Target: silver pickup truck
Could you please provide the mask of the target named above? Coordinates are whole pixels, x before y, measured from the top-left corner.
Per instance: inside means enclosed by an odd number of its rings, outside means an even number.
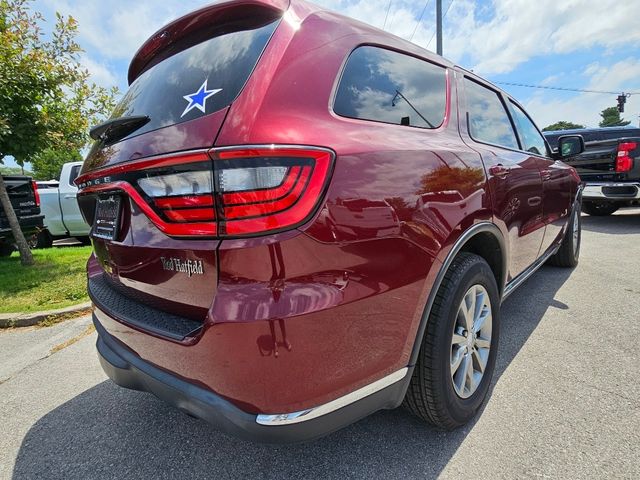
[[[90,227],[84,220],[81,214],[76,200],[77,188],[73,182],[80,172],[82,162],[71,162],[65,164],[62,169],[59,181],[37,182],[41,205],[41,212],[45,216],[44,221],[45,229],[38,235],[35,247],[44,248],[51,246],[53,240],[69,237],[74,237],[83,243],[89,243],[89,236]]]

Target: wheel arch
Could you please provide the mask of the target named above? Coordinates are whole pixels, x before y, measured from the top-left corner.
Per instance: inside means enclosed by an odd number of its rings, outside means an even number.
[[[430,291],[423,311],[411,354],[409,365],[412,366],[416,364],[431,309],[438,291],[446,273],[457,254],[464,251],[477,254],[485,259],[495,275],[500,297],[503,293],[507,275],[507,256],[506,243],[503,235],[499,228],[492,222],[485,221],[475,224],[466,230],[458,237],[442,262]]]

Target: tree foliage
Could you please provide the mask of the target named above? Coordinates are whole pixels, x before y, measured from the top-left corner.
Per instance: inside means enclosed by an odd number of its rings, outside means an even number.
[[[40,13],[31,10],[32,0],[0,0],[0,164],[6,156],[13,156],[18,165],[22,165],[48,148],[61,152],[80,150],[88,141],[88,126],[97,122],[114,107],[114,100],[117,90],[99,87],[89,81],[89,73],[80,63],[81,49],[76,39],[78,25],[75,19],[57,14],[53,28],[49,33],[43,30],[44,19]],[[13,233],[20,250],[23,263],[29,263],[30,251],[22,245],[24,238],[19,228],[14,212],[7,212],[8,199],[4,185],[0,177],[0,198],[12,226]]]
[[[585,125],[578,124],[568,121],[559,121],[543,128],[542,131],[556,131],[560,130],[579,129],[584,129]]]
[[[625,126],[630,124],[630,121],[626,121],[621,118],[620,113],[616,107],[607,107],[600,113],[602,120],[599,124],[600,127],[608,127]]]
[[[82,161],[82,156],[78,150],[60,151],[49,147],[30,158],[34,178],[38,180],[58,180],[60,176],[61,171],[64,164],[70,162]]]

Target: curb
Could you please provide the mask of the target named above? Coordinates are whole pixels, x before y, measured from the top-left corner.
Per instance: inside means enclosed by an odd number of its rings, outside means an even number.
[[[88,302],[83,303],[60,309],[28,313],[18,313],[0,314],[0,328],[26,327],[36,325],[45,321],[50,322],[54,322],[90,309],[92,304]]]

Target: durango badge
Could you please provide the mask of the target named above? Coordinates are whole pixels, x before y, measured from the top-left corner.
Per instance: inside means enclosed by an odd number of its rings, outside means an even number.
[[[163,270],[185,273],[190,277],[195,274],[199,275],[203,275],[203,265],[202,260],[181,260],[180,258],[174,257],[170,258],[160,257]]]

